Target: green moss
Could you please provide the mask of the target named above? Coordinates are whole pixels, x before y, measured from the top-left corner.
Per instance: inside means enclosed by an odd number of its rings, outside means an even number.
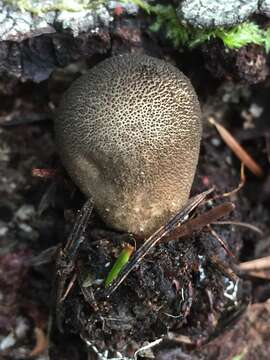
[[[234,27],[228,30],[219,30],[217,33],[217,37],[219,37],[227,47],[232,48],[239,48],[246,45],[250,43],[260,45],[264,45],[265,39],[265,31],[259,28],[259,26],[251,22],[245,22]]]
[[[265,48],[268,53],[270,52],[270,26],[265,32]]]
[[[232,360],[243,360],[244,359],[244,355],[246,354],[243,353],[239,355],[233,357]]]
[[[160,5],[162,4],[151,5],[143,0],[122,0],[122,2],[132,2],[154,17],[153,23],[150,27],[150,30],[155,31],[163,30],[169,40],[171,40],[175,47],[183,46],[194,47],[211,39],[215,38],[220,39],[227,48],[232,49],[237,49],[249,44],[255,44],[264,46],[266,51],[270,52],[270,27],[265,30],[259,28],[259,26],[252,22],[247,21],[229,28],[207,29],[196,29],[190,26],[184,24],[178,19],[175,8],[171,5]]]
[[[207,29],[196,29],[190,26],[184,24],[177,18],[176,10],[172,5],[150,4],[144,0],[118,0],[124,3],[133,3],[153,17],[153,22],[149,30],[156,32],[160,30],[164,31],[168,39],[172,42],[175,47],[184,46],[192,48],[211,39],[215,38],[220,39],[227,48],[232,49],[237,49],[249,44],[256,44],[264,47],[267,52],[270,52],[270,27],[264,30],[254,23],[248,21],[238,25],[229,28]],[[12,4],[16,6],[22,11],[28,11],[35,14],[45,13],[49,11],[79,11],[93,9],[100,5],[106,5],[108,0],[53,0],[50,2],[46,2],[35,0],[5,0],[4,3],[8,4]]]

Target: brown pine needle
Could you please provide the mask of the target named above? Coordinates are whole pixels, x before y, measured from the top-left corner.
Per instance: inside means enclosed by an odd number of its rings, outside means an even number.
[[[209,199],[208,201],[232,196],[233,195],[240,191],[245,184],[246,180],[244,168],[245,170],[245,168],[243,163],[241,163],[240,177],[240,181],[237,187],[230,191],[226,193],[216,195]]]
[[[109,286],[103,293],[103,296],[106,298],[110,297],[112,293],[116,290],[138,263],[140,263],[143,259],[154,246],[163,238],[176,228],[177,226],[182,225],[188,220],[189,216],[192,212],[195,209],[205,200],[207,196],[213,192],[214,187],[195,196],[188,200],[187,204],[175,215],[164,225],[162,226],[146,239],[139,249],[133,254],[130,260],[123,268],[116,280],[113,281]]]
[[[244,164],[242,161],[241,165],[240,176],[240,181],[237,187],[231,191],[226,193],[224,193],[223,192],[222,197],[228,197],[233,195],[239,191],[244,185],[246,181],[245,173],[244,168],[245,170],[244,165]]]
[[[256,271],[266,269],[270,269],[270,256],[266,256],[268,257],[264,257],[240,263],[239,266],[240,269],[246,271]]]
[[[235,209],[235,205],[230,202],[225,202],[227,203],[220,204],[204,213],[199,215],[195,218],[190,220],[186,223],[172,231],[172,232],[161,240],[161,242],[168,242],[174,239],[190,236],[193,233],[201,230],[208,225],[212,223],[218,223],[217,221],[218,219],[227,215]]]
[[[57,169],[49,168],[51,169],[41,168],[33,168],[32,171],[32,176],[37,177],[46,178],[44,179],[55,178],[58,174],[59,176],[59,171]]]
[[[66,290],[62,297],[61,296],[60,302],[63,302],[66,298],[70,291],[73,287],[77,278],[77,276],[78,275],[74,274],[71,280],[68,285]]]
[[[217,255],[211,254],[209,257],[210,262],[213,263],[220,272],[231,280],[233,281],[237,281],[237,276],[233,267],[232,268],[228,266],[229,265],[225,263],[221,261],[221,260]]]
[[[259,177],[263,176],[263,170],[238,142],[237,141],[230,133],[230,132],[221,125],[215,121],[213,117],[211,117],[208,119],[211,124],[215,126],[220,135],[223,140],[227,145],[246,167],[255,175]]]
[[[232,225],[237,226],[244,227],[253,231],[257,233],[262,236],[263,235],[263,231],[256,226],[251,224],[237,221],[215,221],[217,222],[212,222],[213,225]]]
[[[261,279],[268,280],[270,280],[270,271],[268,270],[261,270],[259,271],[251,271],[247,273],[247,275]]]
[[[233,258],[235,258],[235,256],[224,241],[210,225],[208,225],[208,227],[212,236],[215,238],[222,247],[227,253],[227,254]]]
[[[29,355],[30,358],[36,357],[44,353],[45,351],[48,347],[48,340],[44,332],[41,328],[37,327],[35,327],[34,331],[36,339],[36,342],[35,346],[32,350]]]
[[[177,334],[173,332],[168,332],[167,337],[170,340],[172,340],[178,343],[186,344],[190,345],[194,343],[193,342],[191,338],[185,335],[179,334]]]

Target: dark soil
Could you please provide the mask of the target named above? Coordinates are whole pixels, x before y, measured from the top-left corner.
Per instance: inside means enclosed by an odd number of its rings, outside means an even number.
[[[55,257],[54,251],[43,253],[46,249],[64,244],[76,218],[76,211],[83,205],[84,199],[63,170],[54,145],[52,118],[54,111],[65,88],[86,67],[93,66],[100,58],[91,54],[87,60],[64,70],[56,70],[50,79],[37,84],[31,82],[17,83],[9,93],[0,92],[0,193],[0,350],[2,359],[27,359],[37,354],[39,359],[60,359],[95,359],[95,349],[102,353],[108,350],[111,357],[121,354],[130,357],[140,348],[158,339],[164,339],[158,345],[145,351],[144,356],[168,359],[239,359],[269,359],[269,307],[270,287],[268,281],[231,274],[236,260],[229,256],[206,228],[185,238],[156,246],[109,299],[105,300],[99,297],[102,282],[126,242],[135,243],[129,237],[106,228],[96,214],[92,215],[75,267],[76,280],[66,299],[59,308],[63,333],[56,326],[54,298]],[[260,72],[259,80],[252,68],[251,76],[260,84],[254,85],[239,81],[240,77],[220,75],[218,79],[209,59],[206,65],[206,49],[178,54],[154,41],[128,22],[118,23],[113,30],[111,51],[106,56],[125,51],[146,51],[154,56],[161,56],[174,63],[189,76],[199,95],[204,116],[204,132],[200,158],[192,193],[196,194],[215,185],[217,195],[236,189],[240,180],[240,163],[220,138],[215,129],[209,125],[207,119],[212,115],[224,125],[263,168],[265,176],[258,178],[246,171],[246,183],[243,189],[227,199],[212,201],[196,210],[197,214],[225,201],[233,201],[236,206],[235,211],[225,218],[254,225],[262,229],[262,236],[249,229],[233,225],[212,225],[216,231],[240,262],[269,255],[269,211],[270,189],[269,162],[270,155],[269,100],[269,79]],[[238,57],[237,67],[248,73],[242,63],[257,51],[253,48],[245,48]],[[32,175],[32,169],[48,169],[48,176],[36,177]],[[207,56],[212,53],[212,59],[216,59],[216,45],[207,49]],[[42,338],[44,332],[49,336],[49,349]],[[37,344],[41,346],[39,353]]]

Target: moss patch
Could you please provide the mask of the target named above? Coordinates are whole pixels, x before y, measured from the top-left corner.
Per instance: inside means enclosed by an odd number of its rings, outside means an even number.
[[[153,23],[149,29],[153,31],[165,30],[167,38],[172,41],[172,42],[175,47],[183,46],[194,47],[200,44],[215,38],[220,39],[227,48],[232,49],[237,49],[249,44],[256,44],[264,47],[268,53],[270,50],[270,26],[266,29],[261,29],[258,25],[253,22],[248,21],[228,28],[202,29],[198,29],[182,23],[179,19],[176,13],[176,9],[171,5],[160,5],[162,4],[151,5],[142,0],[122,0],[123,3],[132,2],[154,17]]]

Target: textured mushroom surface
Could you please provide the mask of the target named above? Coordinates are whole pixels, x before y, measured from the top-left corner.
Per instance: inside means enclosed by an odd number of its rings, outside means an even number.
[[[75,81],[65,94],[58,110],[55,126],[57,143],[63,163],[72,178],[85,195],[94,197],[95,207],[104,221],[112,228],[146,236],[164,223],[184,205],[188,199],[198,159],[201,135],[201,122],[200,109],[196,94],[188,79],[175,67],[161,60],[143,55],[121,55],[103,61]]]

